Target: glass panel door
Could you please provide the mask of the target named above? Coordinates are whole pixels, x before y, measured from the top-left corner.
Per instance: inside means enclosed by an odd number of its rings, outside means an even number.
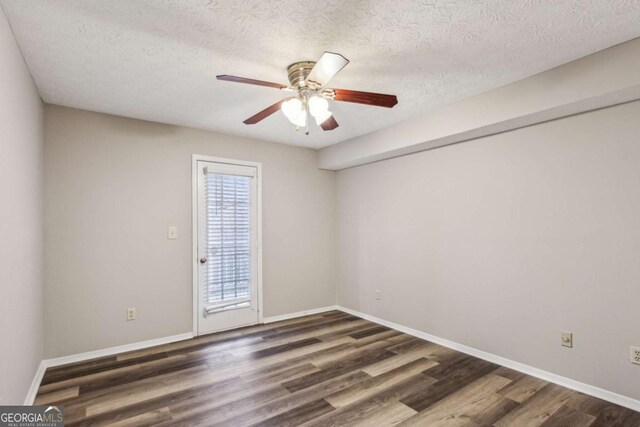
[[[257,261],[257,171],[255,167],[198,161],[198,312],[198,334],[258,323]]]

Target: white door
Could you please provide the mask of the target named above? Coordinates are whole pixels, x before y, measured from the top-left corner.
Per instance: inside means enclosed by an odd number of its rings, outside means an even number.
[[[258,166],[244,165],[198,160],[196,164],[197,174],[197,248],[196,252],[197,286],[197,333],[201,334],[258,323],[259,319],[258,268],[258,231],[259,221],[258,214],[259,170]]]

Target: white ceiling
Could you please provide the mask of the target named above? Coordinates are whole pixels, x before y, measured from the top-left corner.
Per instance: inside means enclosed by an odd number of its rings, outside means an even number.
[[[1,0],[44,102],[55,104],[315,148],[327,146],[401,121],[443,105],[518,80],[640,35],[640,0],[210,0],[206,1],[112,0]],[[280,112],[251,127],[241,121],[287,95],[275,89],[215,81],[216,74],[230,74],[287,84],[285,66],[298,60],[316,60],[324,50],[341,53],[352,61],[330,84],[334,87],[397,94],[400,103],[391,110],[354,104],[333,102],[331,107],[341,127],[326,133],[313,125],[309,137],[297,132]]]

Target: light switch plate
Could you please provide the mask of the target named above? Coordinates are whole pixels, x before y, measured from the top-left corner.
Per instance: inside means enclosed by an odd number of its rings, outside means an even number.
[[[572,333],[570,332],[561,332],[561,345],[567,347],[572,348],[573,346],[573,340]]]
[[[630,357],[631,363],[640,365],[640,347],[631,346],[630,351],[631,352]]]
[[[169,226],[171,227],[168,227],[167,236],[168,239],[177,239],[178,234],[177,227],[173,226]]]

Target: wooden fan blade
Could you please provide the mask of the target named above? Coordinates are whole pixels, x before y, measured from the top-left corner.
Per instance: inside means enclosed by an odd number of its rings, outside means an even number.
[[[332,89],[334,95],[333,99],[336,101],[350,102],[382,107],[391,108],[398,103],[397,98],[395,95],[382,94],[341,89]]]
[[[340,54],[328,52],[324,52],[311,71],[305,80],[308,83],[312,83],[322,88],[325,85],[343,68],[349,63],[349,60],[345,58]]]
[[[291,97],[282,100],[270,106],[251,117],[245,120],[243,123],[249,125],[255,124],[270,116],[281,108],[281,104],[291,98]]]
[[[333,115],[332,115],[320,125],[323,130],[325,131],[329,131],[334,129],[338,127],[339,125],[335,119]]]
[[[280,89],[284,89],[288,87],[288,86],[270,82],[259,80],[245,78],[241,77],[226,75],[219,75],[215,77],[220,80],[232,82],[249,84],[262,86],[275,88]]]

